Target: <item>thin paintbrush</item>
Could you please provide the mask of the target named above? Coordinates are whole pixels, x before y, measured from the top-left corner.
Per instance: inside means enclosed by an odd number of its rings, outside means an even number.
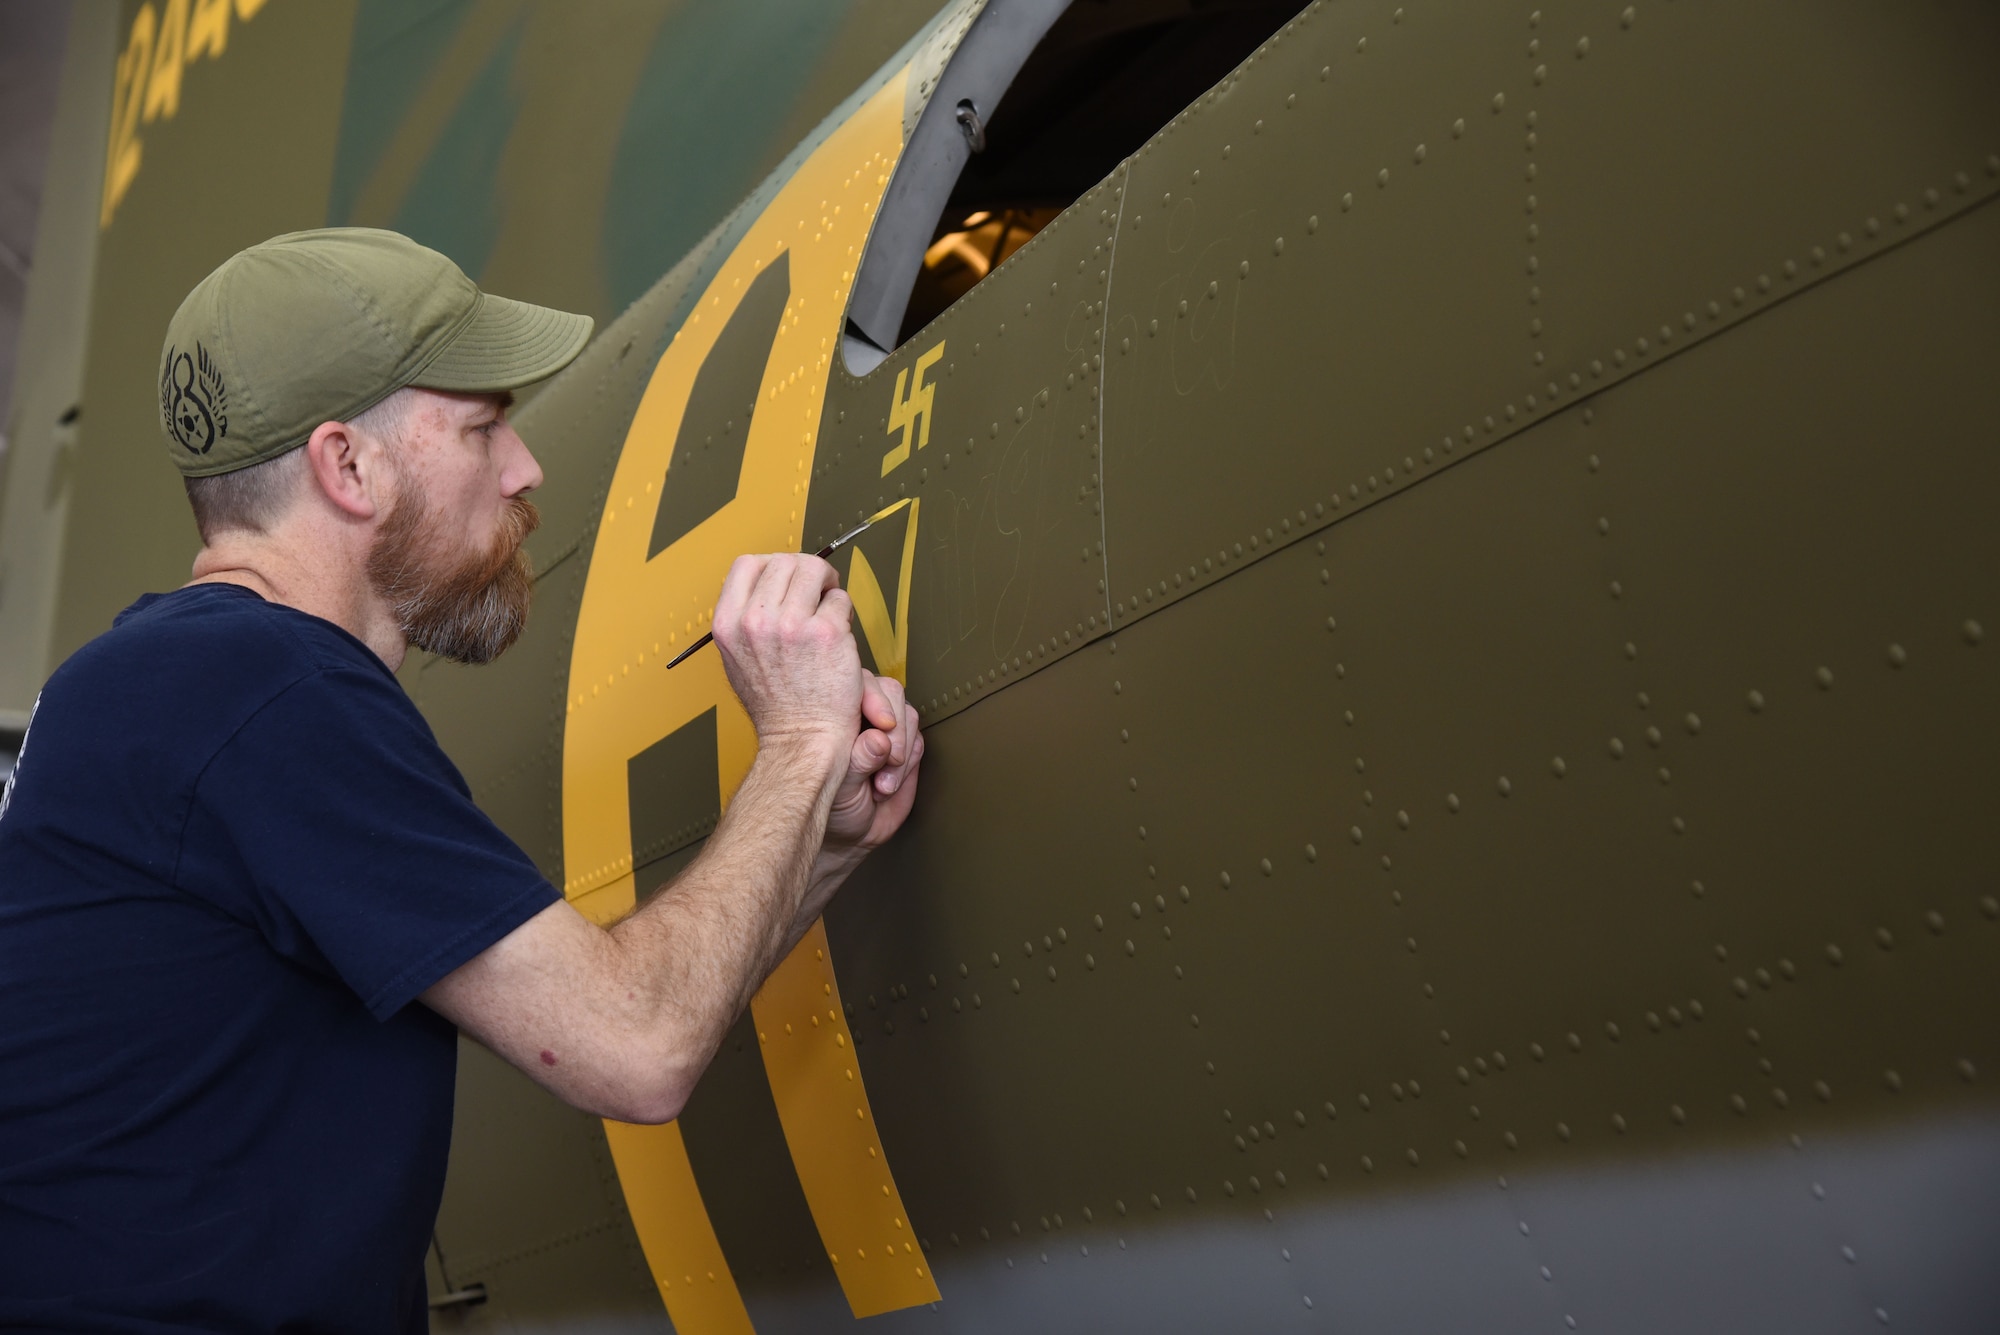
[[[899,500],[838,537],[815,553],[818,558],[825,559],[860,535],[878,521],[908,503],[907,500]],[[713,632],[705,632],[666,664],[666,668],[670,670],[713,640]]]

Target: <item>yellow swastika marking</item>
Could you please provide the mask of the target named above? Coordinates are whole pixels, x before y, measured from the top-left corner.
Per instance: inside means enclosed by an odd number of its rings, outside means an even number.
[[[899,371],[888,416],[887,434],[902,433],[901,442],[884,456],[881,475],[886,476],[910,456],[913,437],[917,450],[927,446],[936,385],[924,382],[925,373],[944,355],[945,343],[941,341],[918,357],[913,368]]]

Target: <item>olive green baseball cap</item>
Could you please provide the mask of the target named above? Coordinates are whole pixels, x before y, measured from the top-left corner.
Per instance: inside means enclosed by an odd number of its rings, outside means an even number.
[[[278,236],[235,254],[194,288],[170,321],[160,363],[160,417],[174,464],[188,477],[211,476],[256,464],[298,447],[325,421],[347,421],[406,385],[461,393],[514,390],[552,375],[576,357],[592,333],[592,319],[483,293],[449,258],[393,231],[334,227]]]

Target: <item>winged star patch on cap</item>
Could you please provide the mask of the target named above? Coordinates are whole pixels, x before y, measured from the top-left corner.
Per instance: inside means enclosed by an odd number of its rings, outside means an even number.
[[[170,321],[159,369],[160,417],[174,463],[186,477],[210,476],[257,464],[300,446],[322,422],[349,420],[404,386],[471,393],[513,390],[553,375],[577,356],[593,331],[592,319],[483,293],[449,258],[392,231],[335,227],[282,235],[236,253],[194,288]]]

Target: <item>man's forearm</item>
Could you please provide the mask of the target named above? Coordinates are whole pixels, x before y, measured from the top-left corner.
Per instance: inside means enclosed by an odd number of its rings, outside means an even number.
[[[807,933],[849,875],[865,860],[866,850],[852,846],[837,848],[823,844],[813,861],[807,877],[806,889],[777,958],[781,961]]]
[[[806,745],[781,738],[766,743],[701,856],[653,900],[608,930],[592,925],[571,904],[554,904],[425,991],[423,1000],[574,1106],[624,1121],[658,1123],[676,1117],[730,1025],[816,908],[807,907],[829,810],[847,762],[838,740]]]
[[[422,1000],[574,1106],[624,1121],[661,1122],[675,1118],[725,1033],[783,954],[794,946],[863,854],[893,835],[909,812],[923,743],[899,685],[862,672],[851,630],[852,606],[823,559],[777,555],[738,558],[725,581],[712,624],[730,682],[759,733],[759,754],[702,854],[656,898],[607,931],[568,903],[554,903],[427,988]]]
[[[684,1068],[690,1085],[762,981],[818,913],[805,911],[819,878],[815,876],[828,810],[841,773],[845,751],[835,745],[800,744],[763,747],[701,855],[652,901],[612,929],[629,989],[665,1060]]]

